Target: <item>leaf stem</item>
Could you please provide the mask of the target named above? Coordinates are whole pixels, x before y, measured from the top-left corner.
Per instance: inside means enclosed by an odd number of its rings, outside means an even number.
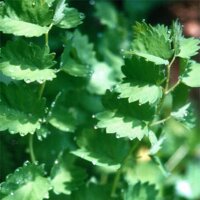
[[[173,86],[166,91],[166,94],[169,94],[171,92],[180,84],[181,80],[179,79]]]
[[[30,134],[29,139],[29,147],[30,157],[33,164],[34,162],[35,164],[36,160],[33,147],[33,136],[34,135]]]
[[[166,92],[168,91],[170,80],[170,74],[171,70],[170,70],[173,63],[176,57],[174,55],[171,61],[167,67],[167,76],[165,88],[164,91],[166,96]]]
[[[165,122],[171,118],[171,116],[169,116],[161,120],[151,123],[150,126],[155,126]]]
[[[46,82],[43,82],[41,85],[40,89],[39,90],[39,96],[38,94],[39,101],[41,99],[45,88]]]
[[[114,179],[112,188],[111,193],[111,197],[116,197],[116,189],[117,189],[120,178],[120,176],[123,170],[127,163],[127,162],[134,151],[137,147],[139,143],[137,142],[138,143],[134,143],[127,155],[122,162],[120,167],[117,172]]]

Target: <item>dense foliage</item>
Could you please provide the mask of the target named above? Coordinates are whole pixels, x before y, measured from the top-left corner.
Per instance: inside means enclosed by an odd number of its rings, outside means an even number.
[[[85,16],[75,8],[71,7],[63,0],[6,0],[0,3],[0,30],[6,42],[2,45],[0,53],[0,91],[1,171],[0,200],[40,200],[48,198],[54,200],[107,200],[111,199],[138,200],[196,199],[200,197],[198,182],[200,178],[197,135],[198,130],[195,110],[195,106],[189,98],[189,92],[192,87],[200,87],[200,64],[194,60],[194,56],[198,54],[200,39],[183,37],[181,24],[177,21],[172,22],[171,26],[159,25],[153,26],[144,21],[135,23],[132,31],[127,19],[123,14],[118,12],[112,4],[104,1],[90,2],[91,6],[95,7],[93,19],[99,20],[103,31],[98,33],[94,46],[87,35],[83,34],[84,30],[78,29],[84,21]],[[172,80],[172,71],[174,67],[178,67],[178,76]],[[88,35],[92,38],[93,28],[88,29]]]

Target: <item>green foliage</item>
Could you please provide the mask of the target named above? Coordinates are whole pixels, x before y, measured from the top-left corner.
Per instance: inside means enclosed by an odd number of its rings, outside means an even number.
[[[126,155],[129,149],[129,145],[124,141],[122,140],[118,140],[114,137],[112,136],[108,136],[104,133],[102,133],[95,131],[89,130],[85,130],[77,139],[77,144],[80,148],[72,152],[73,154],[92,163],[94,165],[112,169],[115,170],[119,168],[122,161]],[[105,142],[106,139],[106,144]]]
[[[45,198],[49,197],[48,196],[48,192],[50,189],[50,181],[45,177],[45,173],[43,167],[44,166],[39,166],[35,164],[32,164],[28,162],[25,162],[23,166],[23,167],[18,168],[14,173],[8,176],[7,175],[6,181],[1,184],[0,194],[2,200],[18,200],[22,199],[27,200],[37,200]]]
[[[150,185],[147,181],[147,183],[143,183],[139,182],[133,186],[129,186],[128,190],[126,191],[124,196],[124,200],[149,200],[153,199],[156,200],[157,192],[158,194],[157,190],[156,190],[154,185]]]
[[[23,80],[27,83],[33,82],[36,81],[40,83],[43,83],[44,81],[51,80],[56,77],[55,72],[55,70],[49,68],[56,64],[54,60],[53,62],[54,57],[54,53],[49,54],[49,49],[44,47],[43,49],[36,45],[31,43],[29,44],[23,40],[19,40],[12,42],[8,42],[6,46],[1,49],[0,71],[6,76],[10,77],[15,80]]]
[[[0,3],[0,29],[3,40],[0,55],[0,130],[1,134],[0,149],[4,156],[0,161],[1,167],[1,178],[3,182],[0,186],[0,200],[41,200],[47,198],[54,200],[95,200],[107,200],[111,199],[122,200],[180,199],[184,197],[190,199],[198,199],[200,195],[197,187],[199,178],[198,162],[193,161],[198,158],[198,145],[197,137],[198,130],[194,103],[188,98],[190,89],[200,87],[200,64],[192,57],[198,54],[199,48],[199,39],[183,37],[182,27],[178,21],[173,22],[171,28],[160,24],[153,26],[145,22],[136,22],[133,28],[133,39],[130,39],[130,22],[125,14],[113,6],[112,2],[90,1],[90,9],[84,2],[59,0],[6,0]],[[172,67],[179,67],[176,81],[172,76]],[[85,22],[83,24],[84,14],[79,11],[78,6],[82,10],[88,9]],[[21,164],[30,157],[30,161]],[[13,173],[3,178],[14,169]],[[182,185],[187,188],[181,191]]]
[[[84,180],[86,176],[85,171],[79,167],[75,165],[76,158],[72,155],[71,155],[67,152],[63,152],[55,162],[53,167],[51,171],[51,185],[53,186],[53,190],[55,193],[56,194],[64,193],[65,194],[71,194],[71,191],[76,190],[79,186],[84,184]]]
[[[44,111],[45,103],[44,99],[38,99],[37,92],[38,91],[32,92],[35,88],[31,88],[26,85],[21,85],[11,84],[8,86],[1,84],[0,87],[1,87],[0,94],[0,111],[1,109],[0,116],[1,122],[0,126],[0,130],[3,131],[8,129],[11,134],[20,133],[21,136],[25,135],[29,133],[33,134],[36,130],[40,128],[41,120],[41,119],[44,115]]]

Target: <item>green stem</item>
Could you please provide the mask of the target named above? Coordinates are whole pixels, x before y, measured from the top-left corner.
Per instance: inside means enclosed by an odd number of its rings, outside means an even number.
[[[35,164],[36,160],[33,147],[33,137],[32,133],[29,137],[29,147],[30,157],[33,164],[34,162]]]
[[[171,61],[167,67],[167,76],[165,88],[165,90],[164,88],[165,95],[168,90],[170,81],[170,74],[171,70],[170,70],[173,63],[175,59],[175,57],[174,55]]]
[[[128,160],[129,160],[129,158],[137,147],[139,143],[137,142],[136,144],[134,143],[127,155],[122,162],[120,167],[117,172],[114,179],[112,188],[111,193],[111,197],[116,197],[116,190],[118,186],[121,174],[123,170],[126,165]]]
[[[175,56],[174,56],[171,61],[167,67],[167,71],[166,69],[167,73],[166,84],[163,90],[163,93],[162,98],[161,98],[159,103],[155,114],[156,116],[159,115],[160,112],[165,98],[168,93],[167,93],[169,85],[170,79],[170,70],[173,63],[175,59]]]
[[[46,82],[42,83],[40,88],[39,91],[39,96],[38,94],[39,101],[41,99],[45,88]]]
[[[150,127],[151,126],[155,126],[165,122],[171,118],[171,116],[169,116],[161,120],[151,123]]]
[[[173,86],[166,91],[166,94],[168,94],[173,91],[174,91],[175,88],[180,84],[181,80],[179,79]]]

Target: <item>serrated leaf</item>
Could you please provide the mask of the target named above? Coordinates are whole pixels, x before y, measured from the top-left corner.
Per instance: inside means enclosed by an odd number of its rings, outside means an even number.
[[[19,134],[23,136],[29,133],[34,133],[36,129],[40,129],[40,118],[42,118],[44,114],[44,99],[40,100],[39,100],[37,95],[39,95],[31,88],[26,87],[28,86],[22,85],[17,85],[11,84],[8,86],[1,84],[0,87],[1,87],[0,92],[0,127],[0,131],[3,131],[8,129],[11,134],[19,133]]]
[[[118,138],[122,137],[126,137],[132,140],[136,138],[140,140],[146,135],[148,134],[148,129],[144,122],[140,121],[141,120],[126,117],[122,116],[118,116],[117,114],[113,112],[106,111],[96,115],[96,116],[99,121],[97,124],[97,127],[100,128],[105,128],[107,133],[111,134],[116,133],[116,137]]]
[[[20,199],[27,200],[38,200],[43,199],[48,197],[48,192],[50,189],[50,184],[49,180],[45,177],[44,178],[45,173],[43,167],[44,166],[38,166],[34,164],[28,162],[23,165],[23,167],[18,168],[14,173],[8,176],[7,177],[5,182],[1,183],[0,191],[1,197],[2,200],[22,200]]]
[[[190,103],[189,103],[185,105],[180,108],[175,112],[172,112],[171,115],[172,116],[177,120],[183,123],[184,126],[190,130],[191,129],[195,127],[196,120],[195,118],[194,111]]]
[[[38,1],[33,2],[28,0],[19,0],[13,1],[11,0],[7,0],[5,4],[5,11],[1,17],[0,18],[0,29],[3,33],[12,34],[19,36],[33,37],[35,36],[37,37],[48,32],[49,28],[47,27],[51,22],[53,14],[52,10],[50,10],[46,2],[42,3]]]
[[[134,56],[130,59],[125,59],[125,63],[122,67],[122,71],[123,73],[130,82],[136,82],[153,84],[155,85],[162,80],[163,80],[164,76],[162,70],[165,68],[160,67],[160,68],[152,62],[149,62],[142,58],[138,58],[135,56]]]
[[[115,170],[119,168],[121,163],[126,155],[127,155],[129,149],[129,145],[126,141],[117,139],[114,136],[110,135],[106,135],[106,134],[91,130],[84,130],[81,134],[77,139],[77,143],[79,147],[79,149],[72,151],[73,154],[81,158],[93,163],[95,165],[108,168],[112,170]]]
[[[156,200],[157,198],[156,199],[158,192],[155,187],[155,185],[151,184],[147,183],[149,182],[143,183],[139,182],[136,184],[131,186],[130,184],[129,187],[127,191],[125,191],[124,198],[124,200]]]
[[[157,102],[162,96],[162,88],[159,86],[146,84],[134,83],[128,83],[124,82],[126,83],[119,84],[116,89],[120,94],[119,97],[122,98],[128,98],[128,100],[131,104],[131,102],[139,101],[139,104],[143,104],[148,103],[153,104]]]
[[[69,8],[65,2],[65,0],[60,0],[57,5],[53,19],[55,25],[59,27],[59,28],[63,28],[67,29],[74,28],[82,23],[82,21],[84,18],[84,17],[83,13],[79,13],[77,9],[73,8]]]
[[[174,21],[172,24],[172,42],[175,55],[178,55],[179,54],[181,50],[180,49],[180,41],[182,38],[182,29],[181,25],[178,21]]]
[[[181,81],[188,86],[193,87],[200,87],[200,80],[199,76],[200,72],[200,63],[194,62],[196,61],[192,61],[188,63],[185,69],[185,70],[181,76]]]
[[[13,42],[8,42],[6,46],[1,49],[0,57],[1,55],[0,64],[0,71],[5,75],[15,80],[23,80],[28,83],[36,81],[40,83],[43,83],[44,81],[51,80],[56,77],[55,72],[55,70],[51,69],[48,68],[52,67],[55,63],[54,58],[54,54],[50,54],[48,49],[44,48],[40,48],[40,47],[36,45],[31,43],[27,43],[23,40],[19,39],[21,40],[11,41]]]
[[[153,62],[148,62],[143,59],[144,58],[139,59],[134,56],[130,59],[126,59],[125,61],[125,65],[122,67],[122,71],[126,77],[124,78],[123,82],[119,84],[116,88],[116,92],[120,93],[118,97],[119,98],[127,98],[130,103],[132,102],[139,101],[139,104],[149,103],[152,104],[156,103],[162,96],[162,88],[158,85],[157,84],[161,80],[163,79],[163,75],[161,69],[156,66]]]
[[[159,25],[153,27],[150,25],[145,24],[147,23],[137,23],[134,27],[134,38],[132,46],[133,49],[127,52],[127,54],[131,54],[139,56],[144,58],[149,61],[153,62],[158,65],[162,64],[166,65],[170,62],[167,61],[172,57],[173,52],[171,48],[170,33],[169,35],[168,30],[165,26]],[[162,49],[162,51],[159,50]]]
[[[2,19],[0,17],[0,31],[1,31],[6,34],[13,34],[17,36],[34,37],[38,37],[48,32],[48,27],[44,27],[34,24],[27,22],[22,21],[19,19],[14,19],[6,17]]]
[[[156,108],[148,104],[145,104],[139,105],[138,102],[129,103],[127,99],[123,99],[118,97],[118,94],[113,92],[107,91],[105,95],[103,97],[102,102],[104,106],[107,110],[115,113],[120,117],[124,117],[130,119],[137,119],[140,121],[142,121],[147,122],[152,120]]]
[[[61,69],[73,76],[85,77],[86,76],[90,75],[92,71],[91,66],[96,62],[95,58],[95,54],[93,50],[93,44],[89,43],[88,38],[88,37],[84,35],[80,35],[82,34],[76,30],[70,40],[67,41],[64,51],[61,57]]]
[[[54,193],[59,194],[61,193],[69,195],[73,190],[77,190],[80,186],[84,184],[84,179],[86,178],[86,174],[84,170],[77,165],[75,164],[76,158],[73,156],[66,151],[62,153],[61,153],[58,159],[59,160],[56,160],[53,167],[51,171],[51,184],[53,187],[53,189]]]
[[[183,58],[189,59],[190,57],[194,56],[199,53],[198,52],[200,48],[200,41],[199,39],[191,38],[183,38],[183,36],[180,40],[180,51],[178,55],[176,56]]]

